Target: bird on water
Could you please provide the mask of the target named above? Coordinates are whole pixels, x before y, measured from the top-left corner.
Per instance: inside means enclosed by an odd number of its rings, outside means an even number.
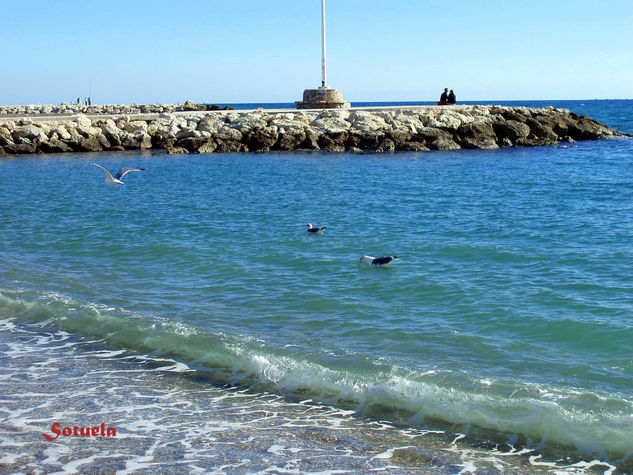
[[[359,267],[363,262],[369,265],[374,266],[383,266],[387,265],[396,260],[399,259],[399,256],[387,256],[375,258],[370,256],[365,255],[360,258],[358,263]]]
[[[123,176],[132,171],[148,171],[143,168],[138,168],[130,167],[122,168],[118,171],[114,177],[113,177],[111,173],[103,167],[95,163],[92,164],[102,169],[105,174],[105,181],[108,185],[125,184],[120,180]]]
[[[311,223],[309,223],[304,226],[307,226],[307,232],[310,234],[322,234],[323,232],[326,228],[325,226],[321,227],[313,227]]]

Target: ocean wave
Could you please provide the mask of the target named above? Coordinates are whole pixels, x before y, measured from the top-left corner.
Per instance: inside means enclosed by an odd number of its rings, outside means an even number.
[[[79,301],[59,293],[33,293],[0,288],[0,330],[12,331],[21,325],[35,326],[45,331],[62,331],[84,339],[92,339],[105,343],[114,357],[121,348],[138,355],[174,359],[170,371],[196,374],[216,384],[227,384],[273,392],[298,401],[308,399],[352,411],[362,417],[389,421],[396,424],[441,430],[458,427],[476,438],[502,444],[510,440],[515,448],[537,448],[545,453],[553,447],[566,446],[568,451],[611,461],[628,460],[633,452],[633,401],[627,396],[582,389],[476,377],[462,372],[443,370],[422,372],[402,367],[383,358],[375,361],[363,355],[332,353],[323,356],[304,352],[296,346],[277,348],[268,346],[262,339],[218,332],[212,333],[172,319],[131,312],[124,309]]]

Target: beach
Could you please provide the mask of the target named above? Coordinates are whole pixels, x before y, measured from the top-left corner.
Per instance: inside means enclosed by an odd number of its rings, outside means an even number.
[[[301,131],[319,121],[346,122],[344,150],[317,138],[318,149],[279,150],[280,125],[275,143],[266,151],[188,150],[183,140],[219,136],[181,137],[177,134],[213,126],[212,116],[244,136],[248,121],[286,121],[299,112],[258,109],[198,112],[181,111],[139,120],[148,130],[162,120],[175,127],[172,147],[183,147],[188,153],[168,153],[168,148],[152,148],[6,155],[1,160],[0,224],[0,472],[95,472],[146,473],[152,471],[207,473],[625,473],[633,471],[631,376],[633,288],[630,281],[632,177],[631,101],[559,101],[552,104],[502,104],[489,107],[495,147],[468,148],[454,139],[467,112],[482,107],[411,109],[383,103],[381,111],[348,111],[345,119],[320,112]],[[459,149],[411,150],[394,150],[346,149],[363,120],[417,120],[429,110],[439,112],[421,127],[449,132],[451,114],[461,121],[449,134]],[[569,117],[596,119],[608,140],[556,140],[545,146],[503,146],[497,134],[510,121],[523,111],[533,118],[545,109]],[[122,142],[144,131],[136,119],[81,117],[14,120],[14,129],[58,121],[72,138],[70,123],[82,139],[65,139],[50,126],[46,138],[79,142],[102,133],[111,119]],[[124,185],[108,186],[95,162],[113,172],[122,167],[145,168],[147,172],[125,174]],[[361,256],[400,256],[388,267],[358,266]],[[306,234],[306,223],[327,227],[322,235]]]

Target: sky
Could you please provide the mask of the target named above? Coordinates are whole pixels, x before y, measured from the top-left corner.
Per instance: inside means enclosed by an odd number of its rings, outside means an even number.
[[[288,102],[301,101],[303,90],[321,85],[321,0],[0,0],[0,45],[0,104],[57,104],[91,96],[93,104],[205,102],[218,104]],[[455,90],[458,100],[531,100],[633,98],[633,0],[389,0],[326,0],[327,69],[329,86],[341,90],[346,101],[436,101],[444,87]]]

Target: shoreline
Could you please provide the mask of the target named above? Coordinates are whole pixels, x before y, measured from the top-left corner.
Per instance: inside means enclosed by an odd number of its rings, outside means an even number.
[[[462,105],[440,106],[434,105],[354,107],[346,109],[268,109],[236,110],[188,103],[184,105],[26,106],[1,107],[0,112],[0,155],[138,150],[164,150],[171,154],[311,150],[362,152],[422,151],[468,149],[492,149],[519,146],[540,146],[560,143],[628,136],[588,117],[571,112],[567,109],[488,105]],[[7,110],[14,110],[15,114],[7,114]]]

